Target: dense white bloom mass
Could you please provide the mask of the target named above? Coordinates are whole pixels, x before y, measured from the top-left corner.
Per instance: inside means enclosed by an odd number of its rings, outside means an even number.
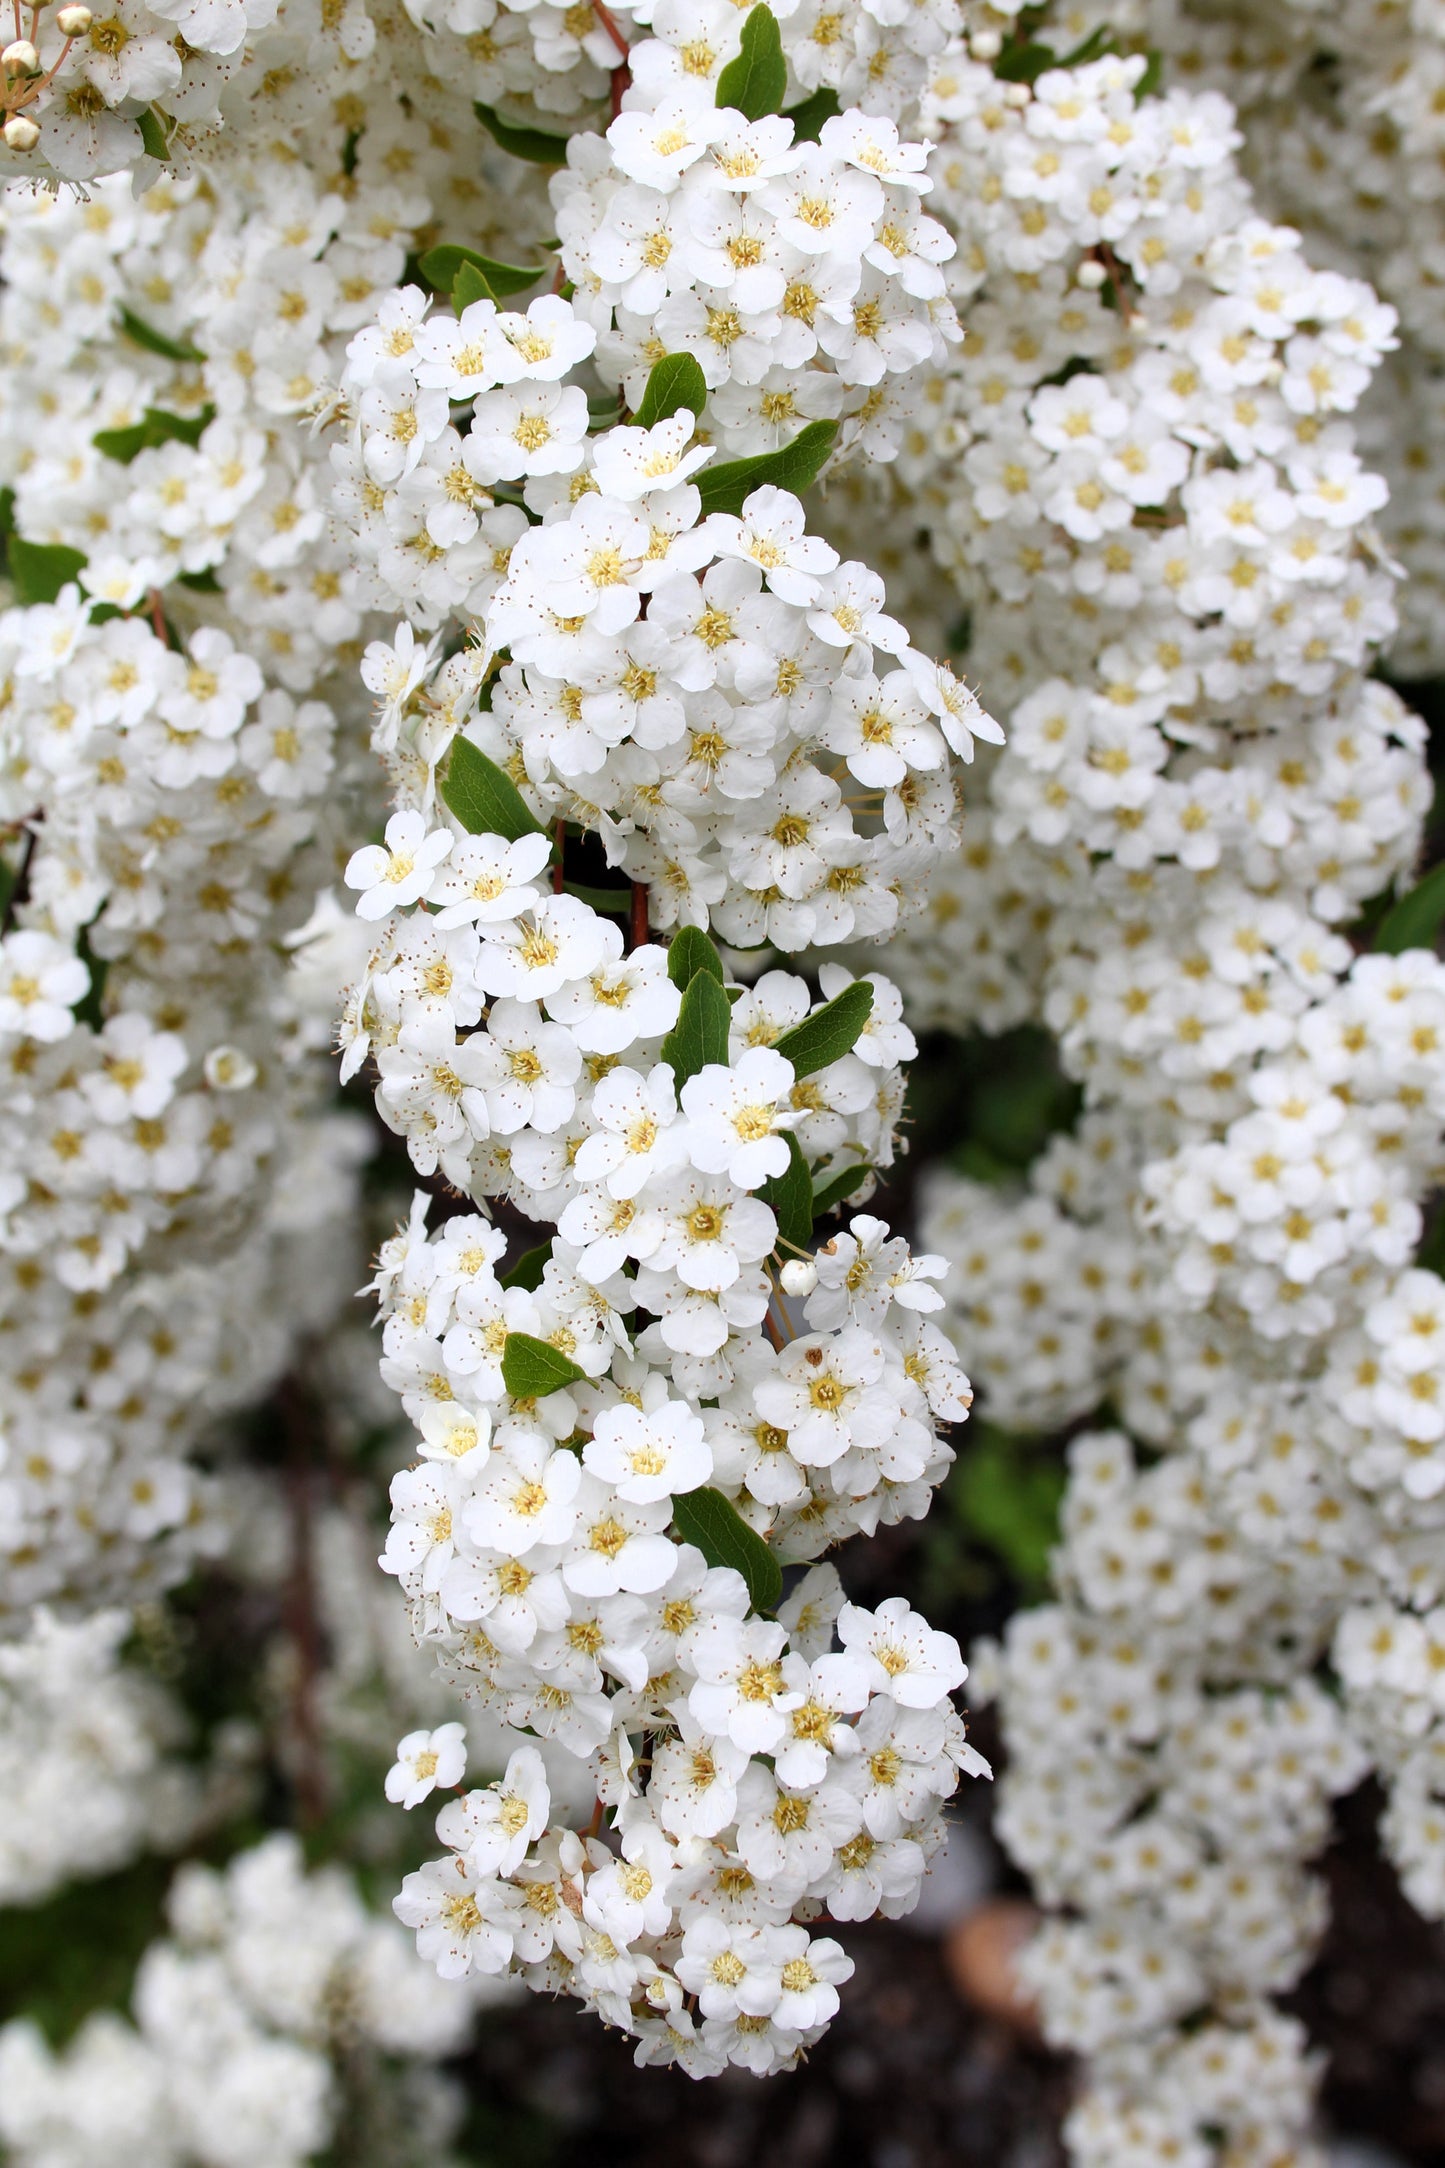
[[[963,0],[568,8],[487,0],[123,0],[28,10],[0,59],[1,303],[0,471],[12,606],[0,613],[0,1476],[5,1892],[33,1902],[63,1880],[82,1788],[90,1873],[184,1837],[228,1787],[181,1772],[175,1709],[120,1661],[127,1620],[204,1560],[241,1559],[254,1500],[220,1422],[302,1371],[357,1270],[360,1166],[379,1136],[333,1087],[367,1088],[416,1201],[375,1265],[383,1383],[414,1429],[380,1563],[442,1684],[386,1712],[387,1799],[435,1818],[439,1855],[406,1878],[395,1907],[437,1973],[565,1992],[690,2074],[788,2068],[828,2024],[852,1965],[828,1927],[911,1907],[972,1749],[954,1703],[963,1656],[898,1597],[858,1607],[825,1552],[926,1511],[979,1377],[1000,1423],[1073,1432],[1054,1595],[974,1659],[1010,1748],[999,1830],[1052,1914],[1025,1960],[1051,2037],[1085,2058],[1069,2140],[1079,2162],[1313,2163],[1304,2033],[1274,2009],[1317,1943],[1329,1802],[1373,1769],[1388,1787],[1382,1838],[1418,1908],[1444,1913],[1445,1289],[1421,1243],[1445,1110],[1445,965],[1376,924],[1418,857],[1430,791],[1423,726],[1373,668],[1397,630],[1398,553],[1414,577],[1400,667],[1439,656],[1438,388],[1441,32],[1429,8],[1207,10],[1156,0],[1039,13]],[[116,2160],[298,2163],[333,2141],[336,2017],[388,2053],[447,2054],[468,2008],[278,1840],[176,1885],[175,1937],[145,1959],[132,2026],[98,2018],[61,2057],[8,2029],[0,2132],[20,2163],[81,2159],[89,2098],[132,2103]],[[896,1164],[916,1029],[997,1032],[1043,1023],[1083,1107],[1013,1190],[938,1171],[925,1184],[924,1253],[864,1207]],[[484,1767],[455,1711],[465,1695],[508,1742]]]

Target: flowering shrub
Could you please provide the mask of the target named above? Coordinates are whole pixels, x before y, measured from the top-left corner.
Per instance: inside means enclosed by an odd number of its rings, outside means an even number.
[[[18,6],[0,62],[6,565],[0,767],[7,889],[0,953],[3,1684],[7,1901],[209,1839],[284,1777],[307,1835],[346,1863],[403,1855],[406,1809],[435,1817],[436,1856],[390,1879],[417,1961],[334,1863],[308,1878],[284,1835],[178,1877],[131,2002],[56,2054],[21,2026],[0,2033],[0,2136],[25,2165],[86,2158],[90,2095],[127,2097],[134,2160],[266,2164],[379,2143],[342,2113],[358,2057],[405,2116],[407,2057],[444,2058],[505,1980],[568,1995],[689,2075],[789,2069],[823,2033],[853,1967],[835,1927],[914,1906],[960,1776],[986,1772],[956,1703],[964,1653],[899,1594],[860,1604],[826,1553],[926,1515],[980,1384],[992,1424],[1069,1436],[1053,1595],[973,1653],[973,1696],[998,1699],[1007,1757],[996,1826],[1049,1914],[1022,1961],[1049,2038],[1085,2059],[1067,2138],[1078,2161],[1313,2162],[1314,2065],[1300,2021],[1276,2009],[1318,1945],[1330,1804],[1373,1771],[1388,1792],[1381,1839],[1419,1911],[1445,1914],[1439,1531],[1445,1488],[1445,1293],[1425,1224],[1445,1106],[1445,988],[1433,881],[1408,895],[1431,797],[1424,726],[1375,666],[1435,667],[1433,416],[1439,43],[1431,23],[1282,4],[1242,30],[1162,0],[1048,13],[964,4],[308,4]],[[1082,1109],[1011,1182],[980,1160],[923,1174],[918,1248],[899,1230],[906,1074],[922,1032],[991,1035],[1044,1025]],[[183,1687],[145,1674],[201,1574],[272,1610],[264,1689],[198,1740]],[[370,1246],[381,1359],[346,1309]],[[383,1828],[336,1805],[353,1751]],[[457,2117],[434,2085],[428,2143],[450,2145]],[[357,1565],[389,1489],[380,1573]],[[270,1399],[284,1452],[246,1415]]]

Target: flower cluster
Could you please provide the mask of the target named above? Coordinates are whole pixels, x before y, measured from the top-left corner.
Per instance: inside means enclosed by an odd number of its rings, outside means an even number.
[[[443,1970],[516,1970],[534,1986],[563,1988],[637,2036],[639,2059],[768,2071],[789,2065],[831,2017],[848,1960],[806,1923],[909,1907],[960,1769],[981,1769],[947,1697],[965,1675],[956,1647],[896,1600],[864,1613],[820,1567],[779,1607],[778,1562],[805,1564],[851,1533],[922,1514],[952,1455],[936,1427],[967,1414],[969,1386],[933,1325],[939,1267],[866,1214],[815,1248],[814,1222],[893,1164],[910,1034],[888,981],[822,964],[821,995],[781,967],[733,984],[705,928],[741,949],[824,947],[889,933],[921,867],[955,845],[958,759],[999,732],[951,671],[925,659],[886,611],[883,580],[809,532],[796,489],[832,447],[838,399],[810,406],[812,381],[860,387],[943,358],[947,303],[899,294],[921,331],[859,360],[865,326],[896,322],[865,259],[884,224],[942,260],[947,241],[915,216],[925,152],[854,113],[799,147],[786,118],[744,116],[711,83],[664,97],[662,49],[641,44],[608,134],[578,138],[553,192],[574,292],[506,310],[460,266],[449,313],[404,287],[353,340],[340,393],[349,433],[333,450],[337,503],[408,622],[363,660],[400,809],[345,870],[378,941],[345,1007],[343,1072],[375,1063],[377,1107],[417,1167],[475,1205],[492,1197],[556,1233],[504,1271],[505,1231],[465,1205],[428,1234],[426,1195],[379,1262],[386,1377],[421,1433],[421,1463],[395,1479],[386,1566],[456,1684],[588,1763],[599,1803],[590,1830],[557,1826],[536,1751],[520,1749],[499,1789],[464,1794],[438,1818],[447,1855],[407,1881],[397,1907]],[[404,1739],[390,1789],[408,1805],[461,1778],[461,1740],[446,1726]],[[737,463],[730,389],[769,381],[782,449]],[[616,421],[588,405],[588,367],[630,402]],[[809,280],[808,321],[783,298]]]
[[[1126,1427],[1075,1439],[1051,1607],[1019,1616],[974,1676],[1000,1695],[1010,1757],[999,1827],[1046,1902],[1070,1915],[1046,1926],[1026,1959],[1051,2034],[1091,2059],[1069,2138],[1079,2161],[1308,2158],[1311,2075],[1303,2032],[1268,2007],[1308,1962],[1324,1912],[1304,1865],[1325,1839],[1328,1803],[1373,1765],[1393,1786],[1383,1835],[1418,1901],[1439,1890],[1438,1750],[1419,1686],[1438,1581],[1439,1390],[1432,1338],[1441,1282],[1411,1265],[1439,1164],[1443,967],[1421,950],[1360,954],[1341,929],[1414,863],[1429,795],[1420,723],[1366,671],[1395,626],[1391,569],[1373,532],[1385,487],[1363,462],[1348,417],[1394,338],[1394,316],[1356,277],[1312,269],[1294,232],[1261,219],[1232,161],[1233,114],[1212,92],[1135,100],[1144,61],[1110,56],[1008,85],[972,61],[937,68],[926,105],[937,213],[954,227],[969,282],[965,348],[938,391],[939,434],[905,447],[898,468],[971,609],[971,668],[1013,691],[1004,751],[988,765],[989,818],[889,959],[927,1020],[998,1030],[1036,1016],[1049,1025],[1086,1110],[1011,1193],[939,1173],[930,1186],[924,1237],[951,1260],[945,1320],[997,1419],[1027,1429],[1085,1421],[1106,1402]],[[945,493],[930,476],[948,447],[970,486]],[[1319,1681],[1334,1648],[1344,1704]]]
[[[333,2064],[343,2058],[408,2058],[412,2076],[464,2045],[479,1999],[419,1966],[396,1927],[368,1913],[347,1874],[333,1867],[307,1875],[296,1840],[279,1834],[237,1857],[223,1874],[193,1865],[179,1870],[169,1892],[170,1936],[152,1944],[142,1960],[134,1992],[135,2024],[111,2012],[90,2017],[64,2051],[53,2052],[35,2025],[17,2019],[0,2031],[0,2136],[16,2168],[104,2158],[143,2168],[301,2168],[328,2147],[338,2123]],[[454,2132],[456,2102],[430,2070],[404,2097],[410,2134],[436,2160]]]

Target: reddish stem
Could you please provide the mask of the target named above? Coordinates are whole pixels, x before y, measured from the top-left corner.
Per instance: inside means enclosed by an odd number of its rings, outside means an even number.
[[[169,645],[161,593],[158,588],[152,587],[148,593],[149,610],[152,626],[157,638],[164,644]]]
[[[649,936],[649,892],[646,884],[634,880],[631,885],[630,930],[630,948],[635,949],[647,943]]]

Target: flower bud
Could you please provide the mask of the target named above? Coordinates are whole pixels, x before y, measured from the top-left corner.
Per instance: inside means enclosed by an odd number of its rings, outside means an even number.
[[[40,130],[37,124],[24,114],[14,114],[4,123],[3,134],[6,147],[13,151],[23,153],[32,150],[40,137]]]
[[[1107,273],[1103,265],[1095,258],[1085,257],[1078,266],[1075,273],[1075,283],[1081,288],[1088,291],[1098,291],[1106,283]]]
[[[91,29],[93,18],[91,9],[75,0],[75,4],[68,4],[59,9],[56,19],[58,28],[68,38],[83,36]]]
[[[1004,103],[1012,108],[1021,109],[1027,106],[1031,100],[1031,93],[1028,85],[1021,82],[1011,82],[1006,84],[1003,93]]]
[[[27,39],[21,38],[11,42],[0,53],[0,66],[9,74],[33,74],[39,72],[40,63],[35,46]]]
[[[248,1089],[255,1081],[258,1074],[257,1064],[244,1050],[232,1045],[220,1045],[211,1049],[204,1059],[204,1073],[206,1082],[211,1089],[219,1091],[235,1091]]]
[[[811,1293],[816,1287],[818,1280],[817,1268],[811,1259],[793,1258],[784,1263],[781,1269],[780,1280],[783,1291],[791,1297],[802,1297]]]
[[[1002,38],[995,29],[978,29],[971,34],[969,41],[972,57],[979,62],[987,64],[997,60],[1002,50]]]

